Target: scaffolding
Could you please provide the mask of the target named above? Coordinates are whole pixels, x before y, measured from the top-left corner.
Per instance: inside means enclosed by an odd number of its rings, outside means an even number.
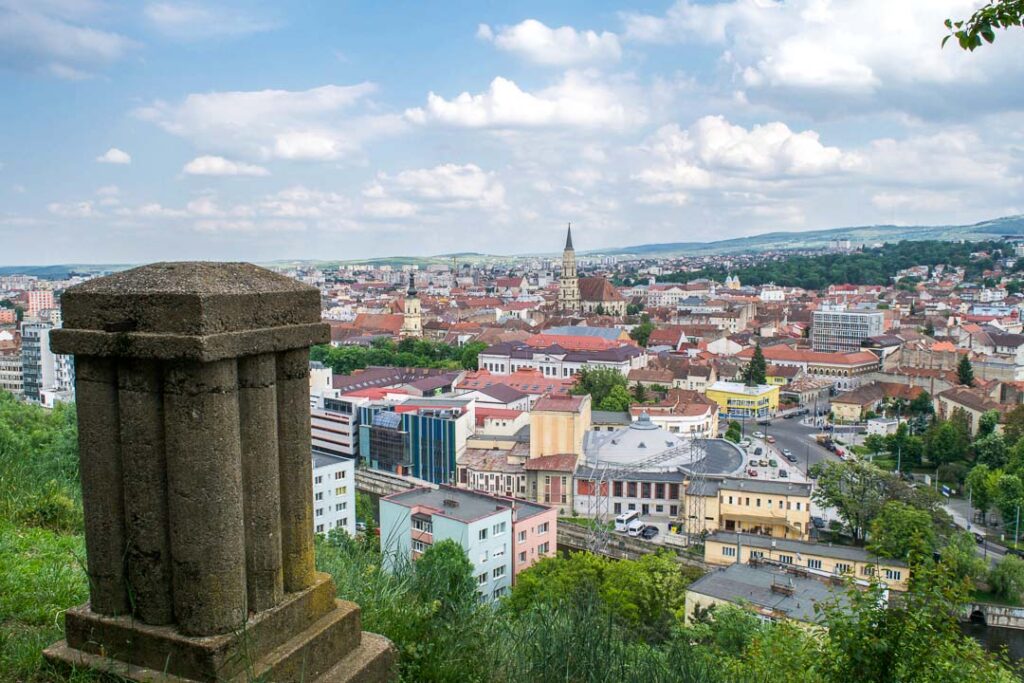
[[[692,438],[684,445],[669,449],[642,461],[628,464],[605,461],[585,462],[590,468],[591,491],[587,507],[588,517],[592,520],[588,546],[591,552],[600,553],[606,549],[612,530],[609,525],[611,491],[612,481],[624,479],[637,472],[657,466],[683,456],[687,457],[688,466],[679,466],[686,477],[682,485],[698,483],[704,487],[706,464],[706,444],[704,438]],[[689,524],[691,515],[687,509],[691,496],[684,495],[684,502],[681,506],[685,520],[684,525],[688,538],[692,542],[693,527]],[[700,499],[700,509],[696,534],[702,532],[704,500]]]

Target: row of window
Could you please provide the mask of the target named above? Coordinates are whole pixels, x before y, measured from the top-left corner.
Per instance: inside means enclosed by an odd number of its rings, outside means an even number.
[[[751,498],[748,496],[744,497],[736,496],[734,501],[734,496],[731,495],[727,496],[721,495],[720,502],[724,503],[727,497],[728,504],[732,505],[751,506]],[[805,505],[800,501],[795,502],[795,506],[790,500],[785,500],[785,509],[790,510],[794,509],[798,511],[809,509],[809,505]],[[754,498],[755,503],[753,507],[762,507],[762,498]],[[782,511],[784,500],[777,500],[777,508]],[[771,509],[773,505],[772,499],[767,499],[766,503],[766,507]]]
[[[854,566],[848,563],[836,562],[832,571],[837,574],[844,574],[852,572]],[[883,573],[887,580],[897,581],[901,580],[902,574],[901,570],[886,568]],[[722,546],[722,556],[733,558],[737,557],[737,548],[733,546]],[[876,575],[875,567],[871,565],[861,565],[861,576],[871,577]],[[807,568],[822,570],[822,560],[809,558],[806,564]],[[794,564],[794,555],[779,554],[776,559],[783,564]],[[750,555],[751,559],[759,559],[764,557],[763,551],[751,550]]]
[[[341,518],[336,524],[330,523],[328,524],[328,528],[332,528],[332,526],[336,526],[338,528],[345,528],[348,526],[348,522],[347,518]],[[317,524],[315,527],[315,533],[320,534],[325,533],[325,524]]]
[[[347,502],[343,502],[335,504],[335,511],[345,511],[347,508]],[[315,517],[322,517],[324,513],[324,508],[315,508]]]
[[[347,478],[347,470],[339,470],[334,473],[334,480],[342,480]],[[323,483],[323,475],[316,475],[314,478],[314,483],[318,485]]]

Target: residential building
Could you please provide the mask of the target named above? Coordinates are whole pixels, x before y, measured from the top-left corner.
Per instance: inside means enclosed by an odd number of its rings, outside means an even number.
[[[495,375],[508,375],[524,369],[540,370],[544,378],[569,379],[585,367],[614,369],[627,377],[632,369],[647,367],[648,357],[646,350],[632,344],[609,342],[598,339],[594,340],[593,348],[582,348],[571,350],[556,342],[546,345],[538,345],[546,341],[545,335],[538,335],[534,343],[520,342],[504,342],[490,346],[478,354],[478,367]]]
[[[845,585],[826,576],[819,576],[802,569],[756,560],[745,564],[733,564],[702,576],[687,587],[685,599],[685,623],[689,624],[695,614],[719,605],[738,605],[767,622],[787,620],[807,628],[817,625],[820,620],[816,605],[837,601],[842,605],[848,604]]]
[[[540,558],[554,554],[557,519],[548,515],[555,511],[540,506],[449,486],[434,488],[419,488],[387,496],[380,501],[380,536],[384,567],[392,570],[406,560],[416,560],[434,544],[443,540],[452,540],[465,550],[471,564],[481,600],[489,601],[498,599],[510,590],[514,575]],[[517,548],[517,535],[525,531],[521,546]],[[521,563],[517,553],[526,550],[526,556]],[[551,537],[546,547],[541,536]],[[521,505],[524,509],[522,516],[516,511]]]
[[[978,388],[962,386],[955,386],[938,394],[935,398],[936,415],[940,419],[949,419],[955,410],[960,409],[967,415],[972,437],[977,434],[981,417],[985,412],[994,411],[1000,413],[1000,422],[996,427],[996,431],[1001,433],[1003,429],[1002,417],[1012,406],[1000,403]]]
[[[882,581],[890,588],[901,591],[907,590],[911,571],[904,561],[878,557],[860,547],[775,538],[755,534],[741,533],[715,532],[705,538],[704,561],[712,565],[746,564],[752,559],[760,559],[820,571],[839,576],[849,576],[865,580],[876,578]]]
[[[353,459],[334,456],[314,452],[312,456],[313,486],[313,516],[314,532],[318,534],[326,534],[335,529],[341,529],[351,536],[355,536],[356,522],[355,495],[356,491],[355,476],[355,463]]]
[[[26,314],[29,317],[37,317],[44,311],[56,308],[53,291],[51,290],[29,290],[27,293],[28,304]]]
[[[836,390],[848,390],[856,388],[864,381],[864,376],[879,369],[880,361],[876,354],[866,351],[826,353],[802,348],[796,348],[783,344],[762,346],[762,352],[767,362],[772,365],[797,367],[811,378],[828,380]],[[736,359],[748,363],[753,354],[753,348],[747,348],[736,354]]]
[[[24,321],[21,328],[22,340],[22,394],[29,400],[41,403],[43,391],[54,386],[56,377],[55,356],[50,350],[49,335],[52,325],[48,322]]]
[[[526,495],[530,500],[554,507],[559,516],[572,516],[574,508],[574,474],[578,457],[574,454],[557,454],[530,458],[522,464],[525,475]]]
[[[554,557],[557,553],[557,531],[559,511],[556,507],[516,500],[511,502],[513,509],[513,584],[520,573],[542,559],[548,557]]]
[[[814,311],[812,316],[811,337],[812,350],[823,352],[851,352],[859,350],[863,341],[867,338],[882,335],[885,329],[885,315],[883,311],[871,311],[849,310],[839,306],[823,306],[821,309]]]
[[[707,388],[705,396],[717,404],[720,418],[737,419],[759,419],[774,416],[778,409],[780,391],[779,386],[770,384],[750,386],[738,382],[718,381]]]
[[[630,412],[632,419],[637,419],[645,411],[653,423],[674,434],[685,434],[698,438],[713,438],[718,435],[719,405],[699,392],[676,389],[670,389],[661,400],[653,404],[631,405]]]
[[[17,396],[21,396],[23,391],[22,364],[22,356],[20,350],[16,350],[10,353],[0,353],[0,391],[7,391]]]

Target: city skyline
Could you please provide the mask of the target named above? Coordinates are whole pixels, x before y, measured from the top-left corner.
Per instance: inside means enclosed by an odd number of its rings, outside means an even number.
[[[412,5],[399,12],[367,7],[277,7],[266,4],[152,2],[122,7],[95,2],[8,2],[0,7],[6,47],[0,47],[0,82],[10,95],[0,115],[0,226],[5,264],[118,263],[176,259],[351,259],[473,251],[493,254],[550,253],[567,220],[580,227],[582,251],[632,244],[723,239],[780,230],[794,231],[869,224],[959,224],[1021,213],[1024,94],[1000,84],[1020,75],[1020,35],[1010,32],[978,54],[940,46],[945,18],[969,15],[972,1],[906,2],[899,9],[875,0],[849,2],[571,3],[558,6],[449,3],[441,8]]]

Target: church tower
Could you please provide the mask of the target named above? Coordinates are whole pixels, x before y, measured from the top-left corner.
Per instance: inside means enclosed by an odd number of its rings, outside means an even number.
[[[403,307],[403,324],[399,335],[404,338],[409,337],[422,337],[421,305],[415,288],[414,279],[414,273],[410,272],[409,277],[409,285]]]
[[[577,274],[575,254],[572,241],[571,224],[569,224],[565,246],[563,254],[559,293],[559,309],[568,312],[579,312],[581,303],[578,278]]]

